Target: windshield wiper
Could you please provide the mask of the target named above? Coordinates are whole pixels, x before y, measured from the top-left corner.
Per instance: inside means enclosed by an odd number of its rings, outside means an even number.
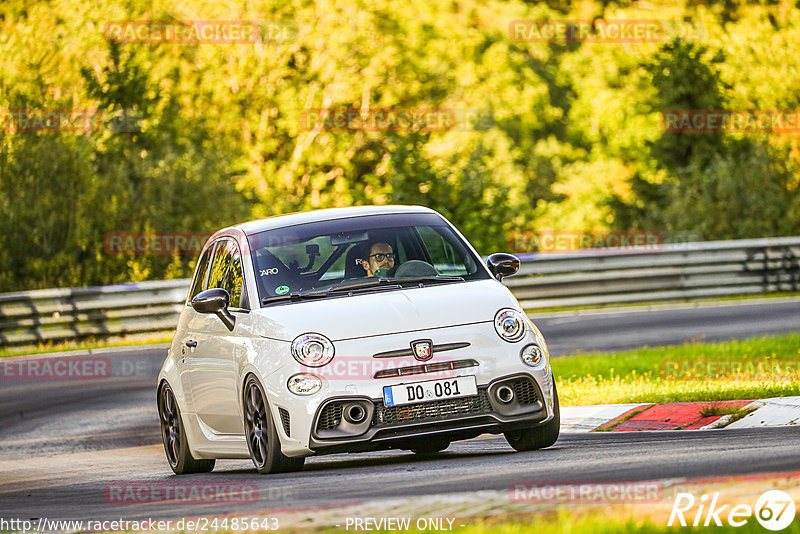
[[[389,285],[397,285],[397,280],[388,278],[370,278],[365,280],[360,280],[350,283],[335,286],[327,289],[327,292],[343,292]]]
[[[311,292],[307,293],[303,292],[293,292],[288,294],[270,296],[262,298],[261,303],[264,305],[270,303],[281,301],[298,301],[308,299],[323,298],[328,296],[328,292]]]
[[[333,287],[327,290],[330,292],[341,292],[383,286],[402,287],[403,284],[412,283],[446,283],[464,281],[464,277],[454,276],[438,276],[423,276],[395,278],[373,278]]]
[[[411,283],[418,283],[422,284],[427,283],[440,283],[463,282],[465,278],[458,276],[451,276],[437,275],[435,276],[426,276],[406,277],[394,279],[395,282],[400,284]]]

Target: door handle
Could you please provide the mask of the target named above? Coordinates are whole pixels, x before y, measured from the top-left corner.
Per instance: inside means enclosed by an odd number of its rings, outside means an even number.
[[[194,348],[197,346],[197,341],[193,340],[189,340],[185,342],[185,344],[187,347]]]

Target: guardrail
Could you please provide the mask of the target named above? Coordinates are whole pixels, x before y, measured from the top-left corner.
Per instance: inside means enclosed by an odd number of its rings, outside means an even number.
[[[559,306],[584,306],[666,300],[687,300],[710,297],[800,290],[800,236],[746,240],[668,244],[657,250],[643,251],[604,249],[562,254],[522,254],[520,273],[504,281],[527,310]],[[0,294],[0,346],[92,337],[98,338],[136,333],[166,331],[174,328],[188,292],[189,279],[180,279],[75,289],[53,289]]]
[[[0,346],[65,340],[92,337],[99,338],[136,333],[165,331],[175,328],[178,316],[187,297],[190,280],[186,279],[124,284],[108,286],[72,289],[52,289],[0,294]]]
[[[561,306],[580,306],[667,300],[687,300],[699,298],[785,291],[800,291],[800,236],[744,240],[665,244],[658,250],[610,252],[614,249],[595,250],[565,254],[520,255],[522,263],[519,273],[505,281],[525,309]]]

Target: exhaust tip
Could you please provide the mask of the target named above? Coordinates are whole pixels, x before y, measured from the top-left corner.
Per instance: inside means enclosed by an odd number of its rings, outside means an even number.
[[[514,393],[511,387],[505,385],[501,385],[497,390],[496,395],[499,401],[505,404],[510,403],[514,398]]]
[[[345,414],[347,421],[353,424],[358,424],[363,422],[366,418],[367,413],[363,406],[359,404],[352,404],[345,410]]]

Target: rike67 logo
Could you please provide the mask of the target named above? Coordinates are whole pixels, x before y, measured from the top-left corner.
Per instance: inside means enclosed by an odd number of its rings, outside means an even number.
[[[678,493],[668,520],[667,526],[716,526],[722,526],[726,523],[732,527],[740,527],[746,524],[753,516],[762,527],[772,531],[781,531],[790,525],[794,519],[796,512],[795,503],[791,496],[781,490],[770,490],[759,496],[753,508],[748,504],[737,504],[733,506],[719,503],[720,494],[716,492],[711,495],[705,494],[701,495],[699,499],[690,493]]]

